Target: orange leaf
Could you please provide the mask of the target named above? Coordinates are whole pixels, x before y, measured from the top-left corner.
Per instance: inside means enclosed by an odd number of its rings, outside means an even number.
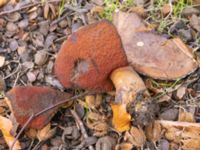
[[[126,104],[111,104],[111,106],[113,113],[112,123],[114,127],[117,131],[122,132],[130,129],[130,124],[131,118],[130,114],[126,111]]]
[[[2,116],[0,116],[0,129],[6,142],[9,147],[11,147],[14,140],[15,139],[14,136],[13,137],[10,133],[13,127],[12,123],[9,119]],[[17,150],[21,149],[21,147],[19,141],[17,141],[14,146],[13,149],[13,150]]]

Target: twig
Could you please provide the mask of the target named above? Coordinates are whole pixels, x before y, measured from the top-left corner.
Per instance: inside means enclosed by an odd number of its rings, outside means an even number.
[[[18,65],[16,70],[2,79],[5,79],[3,80],[7,79],[15,74],[20,70],[21,66],[20,62],[19,65]]]
[[[85,128],[83,123],[76,112],[74,110],[70,110],[71,112],[71,113],[75,119],[77,123],[81,130],[81,132],[83,135],[83,136],[85,139],[88,138],[88,135]],[[89,145],[89,150],[94,150],[94,149],[92,145]]]
[[[33,3],[22,6],[22,7],[10,10],[1,12],[0,15],[0,16],[12,13],[18,11],[31,7],[38,6],[36,5],[41,5],[42,3],[42,1],[38,1],[38,2]],[[49,0],[51,1],[47,1],[51,3],[55,2],[59,2],[62,0]]]
[[[81,94],[80,94],[64,100],[57,103],[56,104],[46,108],[39,112],[35,114],[32,114],[20,130],[16,137],[15,138],[10,148],[10,150],[13,150],[15,144],[19,137],[28,125],[33,119],[46,112],[65,103],[70,101],[75,100],[88,94],[93,94],[93,92],[85,92]]]
[[[34,114],[32,114],[26,122],[17,135],[14,140],[10,148],[10,150],[13,150],[14,146],[17,141],[19,137],[22,133],[24,130],[28,125],[34,117]]]

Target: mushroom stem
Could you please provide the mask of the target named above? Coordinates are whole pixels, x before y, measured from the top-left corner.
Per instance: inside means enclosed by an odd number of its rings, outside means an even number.
[[[115,129],[116,129],[120,132],[122,132],[128,130],[130,127],[131,120],[131,116],[127,111],[127,104],[133,102],[139,92],[142,91],[146,90],[145,84],[144,83],[140,77],[130,66],[126,67],[119,68],[113,71],[110,77],[116,89],[116,91],[115,104],[111,104],[111,106],[113,113],[112,123]]]
[[[145,85],[143,81],[137,73],[132,69],[133,68],[129,66],[127,67],[122,67],[117,69],[113,71],[110,77],[116,89],[116,93],[115,102],[118,103],[122,103],[127,104],[133,101],[136,97],[138,92],[146,90],[146,89]]]

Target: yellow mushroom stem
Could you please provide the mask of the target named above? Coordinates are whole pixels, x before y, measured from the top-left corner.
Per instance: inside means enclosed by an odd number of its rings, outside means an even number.
[[[113,113],[112,123],[114,127],[117,131],[122,132],[128,130],[130,127],[131,117],[129,113],[127,112],[126,107],[128,103],[133,102],[133,101],[136,97],[138,92],[145,90],[146,90],[145,84],[138,74],[134,71],[132,67],[128,66],[129,67],[125,67],[119,68],[113,71],[110,77],[116,89],[115,103],[113,104],[112,102],[111,106]]]

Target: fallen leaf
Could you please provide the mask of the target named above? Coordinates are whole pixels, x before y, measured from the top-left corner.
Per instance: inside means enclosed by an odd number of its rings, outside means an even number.
[[[97,108],[101,105],[102,101],[102,96],[99,94],[95,96],[93,95],[89,95],[85,97],[85,100],[88,107],[93,109]]]
[[[131,116],[130,115],[127,111],[126,108],[126,104],[111,104],[112,111],[113,113],[112,124],[117,131],[121,132],[126,131],[130,129]]]
[[[115,148],[115,150],[132,150],[133,146],[132,144],[128,143],[120,143],[122,144],[117,144]]]
[[[137,14],[140,16],[145,16],[146,14],[145,15],[145,10],[143,6],[136,6],[138,7],[133,7],[129,9],[129,11]]]
[[[154,122],[150,123],[145,129],[145,132],[148,140],[154,142],[158,141],[161,137],[161,128],[160,124],[156,122]]]
[[[187,87],[181,86],[183,87],[178,88],[176,92],[176,97],[180,100],[183,98],[186,93]]]
[[[51,127],[50,122],[49,124],[45,126],[45,127],[40,130],[38,130],[37,135],[38,140],[41,141],[45,141],[50,138],[54,135],[55,135],[56,131],[56,128],[51,129]]]
[[[32,139],[35,139],[37,136],[37,130],[32,128],[31,128],[25,132],[28,137]]]
[[[196,70],[198,66],[192,54],[192,50],[186,45],[178,38],[168,39],[160,35],[158,35],[152,32],[147,31],[146,27],[141,18],[137,15],[133,13],[118,12],[114,14],[113,21],[114,25],[115,25],[122,40],[123,45],[129,64],[132,65],[135,70],[140,73],[151,77],[155,79],[168,80],[175,80],[178,78],[182,78],[186,76]]]
[[[49,18],[48,17],[49,11],[49,6],[47,1],[44,6],[44,10],[43,14],[45,19]]]
[[[135,127],[131,127],[130,131],[126,131],[124,138],[125,140],[126,141],[132,144],[136,147],[141,147],[145,144],[146,140],[146,137],[143,131],[139,126],[139,128]]]
[[[1,7],[10,1],[8,0],[0,0],[0,7]]]
[[[4,67],[3,66],[5,62],[5,57],[4,56],[0,56],[0,67]]]
[[[13,127],[12,123],[9,119],[2,116],[0,116],[0,129],[6,142],[9,147],[11,147],[13,142],[14,142],[15,137],[10,133]],[[14,146],[13,149],[14,150],[20,150],[22,149],[18,140],[17,141]]]
[[[104,9],[104,8],[100,6],[97,6],[93,7],[90,11],[92,15],[97,14],[101,15],[103,13]]]
[[[196,15],[194,13],[190,19],[190,26],[199,32],[200,32],[200,17],[199,17]]]
[[[194,149],[198,150],[200,146],[200,123],[193,123],[176,121],[172,121],[158,120],[159,121],[155,121],[160,124],[163,130],[165,130],[165,138],[166,138],[171,141],[170,146],[171,148],[171,143],[173,143],[177,145],[177,146],[182,146],[180,147],[184,150],[194,150]],[[181,145],[180,144],[181,142]]]
[[[16,120],[22,127],[26,121],[31,117],[32,113],[36,114],[43,110],[56,104],[61,101],[62,101],[71,96],[70,94],[58,91],[48,87],[30,86],[24,86],[26,87],[20,86],[18,86],[11,89],[11,90],[6,93],[7,101],[6,101],[9,106],[12,113],[13,113]],[[56,107],[34,118],[28,126],[28,127],[33,128],[40,129],[42,128],[49,123],[50,120],[58,109],[60,107]],[[72,101],[71,101],[65,105],[71,106],[72,103]]]
[[[113,150],[116,144],[116,139],[112,138],[114,137],[109,136],[106,136],[99,138],[98,141],[97,141],[95,146],[96,150],[103,150],[101,149]]]
[[[92,112],[88,112],[86,120],[86,124],[88,127],[89,128],[93,130],[94,131],[94,135],[100,137],[106,134],[107,134],[109,127],[107,122],[107,118],[103,115],[97,114],[99,113]]]
[[[162,14],[165,16],[170,13],[171,9],[171,8],[170,4],[164,4],[161,10]]]
[[[194,116],[195,115],[190,112],[188,112],[182,109],[179,109],[178,121],[187,122],[195,122]]]
[[[193,3],[196,4],[200,4],[200,0],[193,0]]]

